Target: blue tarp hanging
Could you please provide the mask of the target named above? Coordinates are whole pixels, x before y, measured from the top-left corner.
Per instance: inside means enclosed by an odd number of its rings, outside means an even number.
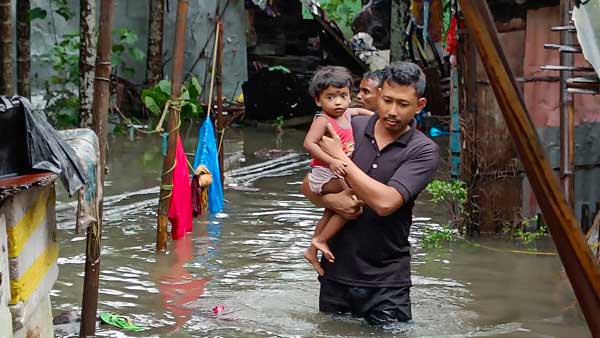
[[[218,151],[213,124],[208,116],[207,116],[200,129],[198,139],[198,143],[194,159],[193,167],[196,168],[200,165],[206,166],[212,175],[212,182],[209,188],[208,195],[208,210],[213,213],[220,212],[223,208],[224,201],[218,156]]]

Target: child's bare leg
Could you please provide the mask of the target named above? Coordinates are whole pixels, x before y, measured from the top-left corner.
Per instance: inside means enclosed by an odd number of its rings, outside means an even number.
[[[347,220],[336,214],[333,215],[325,225],[320,233],[316,234],[316,232],[312,242],[312,246],[321,251],[327,260],[332,263],[334,262],[335,258],[330,249],[327,243],[343,226]]]
[[[334,256],[329,248],[327,241],[331,238],[342,228],[346,221],[340,216],[334,213],[330,210],[326,210],[323,219],[327,213],[331,213],[326,222],[320,222],[315,230],[314,239],[313,237],[311,248],[315,247],[315,255],[317,250],[321,250],[326,259],[332,263],[334,260]],[[338,193],[349,188],[344,179],[333,179],[322,187],[322,194]]]
[[[310,248],[306,249],[303,255],[306,260],[313,265],[314,269],[317,271],[320,276],[324,276],[324,271],[319,262],[317,256],[317,248],[311,243]],[[326,209],[322,217],[319,221],[315,229],[314,235],[315,237],[319,235],[332,216],[335,215],[332,210]]]

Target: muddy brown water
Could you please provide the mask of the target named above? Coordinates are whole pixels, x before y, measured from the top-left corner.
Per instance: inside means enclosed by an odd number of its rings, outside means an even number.
[[[318,312],[318,284],[315,273],[302,257],[302,251],[309,244],[314,226],[323,211],[312,206],[298,191],[305,168],[254,182],[253,189],[240,190],[226,189],[226,206],[222,213],[206,216],[195,221],[194,232],[182,240],[169,242],[167,253],[155,253],[156,223],[156,204],[150,202],[156,195],[133,195],[106,207],[117,211],[110,215],[103,228],[99,310],[127,315],[146,331],[130,332],[98,324],[97,335],[104,337],[448,337],[590,337],[558,258],[491,250],[486,247],[508,250],[525,249],[510,241],[486,240],[483,248],[459,241],[433,250],[422,248],[421,239],[425,230],[447,222],[446,210],[429,202],[427,194],[421,195],[415,208],[411,240],[413,247],[413,321],[372,328],[360,320],[346,316],[332,316]],[[161,164],[159,140],[153,136],[144,136],[131,142],[127,136],[117,136],[110,141],[110,172],[105,193],[109,196],[155,187],[159,184]],[[80,311],[83,280],[85,235],[75,235],[69,227],[69,212],[58,213],[60,231],[60,274],[51,295],[54,314]],[[253,153],[261,149],[278,147],[300,151],[303,131],[287,130],[281,142],[276,143],[272,128],[248,128],[228,130],[225,151],[244,150],[245,165],[261,162]],[[56,326],[57,337],[77,337],[76,324]],[[191,130],[185,143],[187,152],[194,152],[196,130]],[[549,240],[536,243],[542,251],[554,250]],[[128,210],[122,206],[134,204],[138,207]]]

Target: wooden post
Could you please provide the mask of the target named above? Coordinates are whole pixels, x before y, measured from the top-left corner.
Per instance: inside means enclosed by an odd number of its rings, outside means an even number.
[[[112,28],[114,20],[114,7],[115,0],[101,0],[100,20],[94,83],[94,91],[92,109],[92,122],[93,128],[98,138],[100,157],[99,165],[101,169],[97,184],[102,188],[104,184],[105,168],[107,161],[107,129],[110,92],[111,56],[112,40]],[[88,228],[86,242],[86,258],[81,320],[80,331],[80,337],[86,337],[95,336],[96,319],[98,300],[98,288],[99,284],[101,231],[103,210],[103,201],[100,200],[99,220]]]
[[[80,126],[86,128],[90,127],[93,119],[92,114],[92,110],[94,90],[94,64],[96,57],[96,45],[95,41],[96,35],[96,0],[80,0],[80,33],[80,49],[79,69],[80,77],[79,91],[80,107]]]
[[[405,0],[392,0],[391,5],[390,39],[390,56],[391,62],[396,62],[401,61],[407,58],[404,47],[405,45],[407,36],[405,32],[408,17],[410,13],[410,3]]]
[[[17,25],[17,42],[16,46],[17,52],[17,66],[16,70],[17,78],[17,94],[30,99],[31,94],[30,79],[31,58],[30,51],[30,20],[29,16],[30,8],[30,0],[17,0],[17,9],[16,13]]]
[[[223,22],[219,19],[217,23],[217,30],[219,37],[217,46],[215,46],[217,49],[216,78],[217,96],[216,100],[217,108],[217,135],[219,166],[220,170],[221,182],[224,182],[224,148],[223,144],[224,132],[223,103],[222,80],[223,51]]]
[[[12,64],[13,60],[12,47],[12,36],[13,36],[11,20],[11,0],[0,0],[0,95],[14,95],[13,84],[13,68]]]
[[[567,80],[572,77],[572,72],[561,71],[560,74],[560,151],[561,155],[560,160],[560,173],[562,188],[568,203],[573,211],[575,206],[574,185],[574,106],[573,95],[567,91]],[[569,26],[570,18],[569,12],[572,7],[572,0],[561,0],[561,26]],[[574,57],[572,53],[564,53],[560,52],[560,66],[574,66]],[[572,33],[567,31],[562,31],[560,38],[561,45],[573,45]]]
[[[163,43],[164,21],[164,8],[165,0],[150,0],[150,14],[148,36],[147,58],[146,73],[146,81],[148,86],[153,86],[159,82],[162,77],[163,55]]]
[[[168,213],[171,191],[173,167],[174,163],[176,146],[179,133],[179,107],[170,106],[169,111],[169,116],[167,129],[168,135],[168,141],[167,152],[163,160],[158,213],[157,238],[156,247],[157,251],[165,251],[168,237],[167,231]],[[173,53],[173,62],[171,88],[171,100],[178,100],[181,95],[185,42],[185,32],[186,18],[188,10],[188,0],[178,0],[176,19],[176,24]]]
[[[600,268],[578,226],[576,218],[568,204],[543,150],[513,75],[500,44],[499,37],[491,13],[485,0],[459,0],[466,24],[470,29],[477,46],[482,61],[487,73],[510,134],[536,197],[557,250],[593,337],[600,337]]]

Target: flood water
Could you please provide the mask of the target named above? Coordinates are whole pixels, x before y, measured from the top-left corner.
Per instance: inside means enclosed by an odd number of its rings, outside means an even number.
[[[146,331],[130,332],[98,324],[97,335],[105,337],[456,337],[590,337],[558,257],[496,251],[462,242],[436,249],[423,249],[420,242],[424,230],[447,222],[446,209],[433,205],[423,193],[415,206],[411,241],[413,245],[413,322],[372,328],[360,320],[345,316],[332,316],[318,312],[318,283],[315,273],[302,257],[302,252],[309,244],[314,226],[323,211],[312,206],[299,192],[299,185],[306,168],[287,171],[285,176],[264,178],[254,182],[253,189],[226,189],[225,196],[227,203],[223,212],[196,220],[193,233],[181,240],[169,242],[167,253],[155,253],[156,223],[156,194],[135,195],[108,203],[105,210],[107,218],[103,230],[99,306],[99,312],[106,311],[126,315]],[[157,136],[144,136],[131,142],[127,136],[117,136],[110,141],[110,167],[105,196],[111,196],[158,186],[161,168],[160,144]],[[72,212],[58,213],[60,245],[60,273],[51,297],[54,314],[80,310],[85,256],[85,234],[75,235],[67,220]],[[246,128],[227,131],[225,151],[243,150],[246,165],[262,161],[253,154],[263,148],[291,149],[300,152],[304,131],[286,130],[281,144],[276,144],[273,128]],[[488,239],[483,244],[492,248],[515,249],[515,243]],[[186,141],[186,152],[194,152],[197,129],[192,129]],[[57,337],[77,336],[72,330],[58,327]],[[538,243],[544,251],[553,251],[551,243]],[[212,309],[222,305],[222,311],[216,314]]]

